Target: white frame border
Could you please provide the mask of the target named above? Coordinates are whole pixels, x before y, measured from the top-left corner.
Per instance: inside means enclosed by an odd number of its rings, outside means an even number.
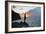
[[[9,18],[8,23],[8,31],[10,32],[17,31],[21,31],[32,30],[43,30],[43,4],[34,4],[30,5],[32,4],[20,3],[16,3],[8,2],[8,20]],[[34,27],[22,28],[11,28],[11,7],[12,5],[19,6],[40,6],[41,8],[41,17],[42,15],[41,20],[41,27]]]

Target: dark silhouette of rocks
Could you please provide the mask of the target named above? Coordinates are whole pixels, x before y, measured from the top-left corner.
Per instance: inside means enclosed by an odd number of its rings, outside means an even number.
[[[12,28],[16,28],[25,27],[29,27],[27,23],[25,22],[26,23],[22,22],[19,23],[17,22],[13,23],[12,24]]]
[[[25,22],[20,22],[22,28],[23,27],[28,27],[28,24]]]
[[[16,20],[21,19],[20,15],[12,10],[12,20]]]

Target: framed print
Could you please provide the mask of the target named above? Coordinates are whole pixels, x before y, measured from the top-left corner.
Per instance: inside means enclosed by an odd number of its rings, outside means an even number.
[[[5,31],[6,33],[10,33],[23,32],[34,32],[37,31],[35,32],[40,31],[45,31],[45,3],[41,2],[29,2],[17,1],[5,1]]]

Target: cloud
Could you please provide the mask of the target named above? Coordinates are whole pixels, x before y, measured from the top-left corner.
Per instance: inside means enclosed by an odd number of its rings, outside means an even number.
[[[29,11],[30,10],[37,8],[33,6],[17,6],[14,8],[12,8],[14,12],[20,13],[24,13]]]

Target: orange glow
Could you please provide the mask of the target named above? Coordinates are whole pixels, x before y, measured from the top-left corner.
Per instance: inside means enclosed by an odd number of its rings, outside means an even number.
[[[32,16],[32,13],[26,13],[26,17],[28,17]],[[22,17],[24,17],[24,13],[23,13],[19,15]]]

